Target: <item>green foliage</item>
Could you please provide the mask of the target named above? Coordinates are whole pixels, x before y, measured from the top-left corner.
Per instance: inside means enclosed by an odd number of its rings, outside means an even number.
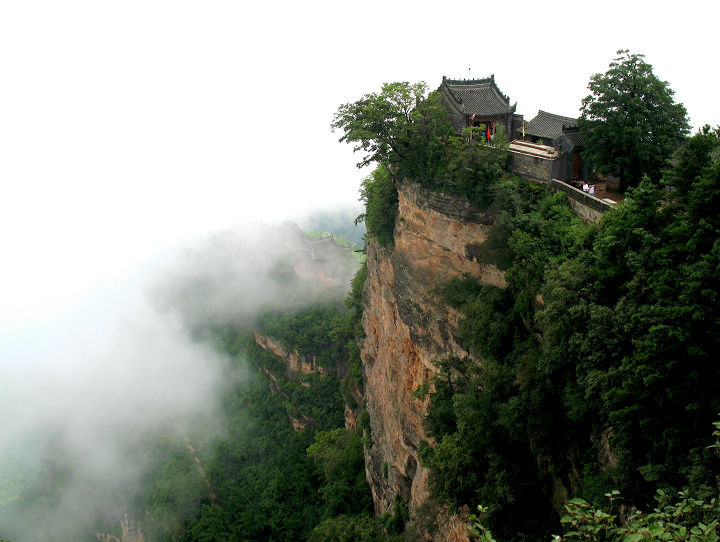
[[[189,452],[184,448],[177,446],[165,451],[167,458],[151,488],[147,496],[146,505],[152,516],[154,522],[160,525],[164,531],[172,537],[179,537],[183,531],[185,521],[190,517],[200,505],[203,498],[206,494],[202,479]]]
[[[360,413],[358,419],[358,428],[362,435],[362,442],[364,447],[369,449],[372,444],[369,412],[368,411],[364,399],[360,409]]]
[[[448,119],[447,111],[438,92],[431,92],[426,99],[419,101],[412,114],[412,124],[401,140],[402,150],[393,165],[399,178],[409,178],[424,185],[429,185],[445,175],[447,170],[452,153],[451,149],[457,149],[459,141]]]
[[[690,130],[685,107],[673,101],[674,93],[667,82],[661,80],[652,73],[652,66],[643,61],[644,55],[630,54],[628,50],[620,50],[606,73],[593,75],[588,86],[591,92],[582,102],[582,113],[579,125],[586,138],[584,157],[604,173],[619,176],[629,186],[637,185],[644,175],[649,175],[652,180],[657,181],[666,162]]]
[[[651,513],[646,514],[638,510],[631,510],[628,515],[627,507],[615,505],[623,500],[618,489],[605,494],[610,504],[604,509],[593,506],[583,499],[575,497],[565,504],[566,515],[561,519],[563,531],[562,536],[553,536],[552,541],[565,542],[585,540],[595,542],[640,542],[652,540],[661,540],[681,542],[718,542],[720,538],[720,502],[715,496],[708,501],[691,497],[688,492],[680,492],[678,501],[672,502],[671,497],[662,490],[658,490],[655,498],[657,505]],[[472,540],[496,542],[490,531],[482,524],[480,517],[487,512],[487,508],[478,505],[479,514],[470,516],[471,523],[469,530]]]
[[[365,203],[365,212],[358,217],[357,221],[364,220],[368,234],[374,238],[380,246],[392,245],[394,229],[398,203],[398,194],[388,168],[383,164],[379,164],[373,173],[362,181],[360,192],[360,199]]]
[[[257,321],[258,332],[280,341],[290,350],[297,350],[300,355],[307,356],[314,356],[317,364],[326,367],[333,367],[346,361],[348,357],[346,337],[338,337],[345,333],[344,324],[349,312],[343,303],[338,301],[333,303],[317,304],[294,310],[287,310],[269,309],[261,312]]]
[[[398,535],[404,532],[406,522],[409,520],[409,511],[405,502],[396,494],[393,500],[393,505],[392,512],[386,511],[380,517],[380,522],[386,532],[390,535]]]
[[[345,300],[345,304],[349,311],[340,330],[335,330],[332,337],[333,341],[344,341],[348,357],[349,370],[341,383],[341,390],[346,404],[355,411],[359,406],[358,401],[360,401],[364,389],[362,375],[362,362],[357,341],[364,335],[361,321],[364,304],[363,290],[367,275],[367,266],[364,261],[351,281],[351,288]]]
[[[480,483],[480,479],[474,467],[474,458],[470,449],[465,444],[462,433],[445,433],[434,448],[427,448],[423,450],[423,465],[430,469],[430,481],[433,494],[442,502],[458,505],[475,494]]]
[[[342,130],[340,141],[354,143],[354,151],[363,151],[368,154],[356,165],[363,167],[373,162],[377,164],[388,164],[394,162],[400,150],[399,140],[405,137],[413,122],[412,111],[424,96],[427,90],[425,82],[411,84],[407,82],[384,83],[380,92],[366,94],[357,102],[340,105],[331,125],[332,130]]]
[[[360,199],[366,203],[366,212],[357,219],[365,220],[368,232],[383,246],[391,245],[397,206],[397,193],[393,180],[408,178],[430,189],[462,195],[483,209],[489,206],[495,198],[496,185],[507,175],[510,157],[507,151],[507,141],[501,130],[492,146],[455,133],[439,93],[433,91],[425,98],[426,86],[423,82],[413,85],[405,82],[383,85],[381,92],[368,94],[356,102],[341,105],[331,126],[344,132],[340,140],[356,143],[355,150],[364,150],[369,154],[358,164],[359,168],[374,161],[379,167],[363,182]]]
[[[321,519],[323,507],[319,494],[321,479],[314,463],[305,453],[313,438],[313,430],[295,432],[289,422],[287,400],[279,394],[270,392],[269,380],[261,375],[233,386],[222,397],[222,410],[226,419],[223,438],[198,455],[217,498],[211,499],[208,488],[199,477],[195,463],[187,457],[187,451],[180,448],[178,458],[171,458],[159,470],[150,484],[146,507],[151,521],[148,540],[211,540],[306,539],[313,528]],[[334,409],[338,415],[324,418],[335,424],[342,423],[342,405],[337,393],[323,404],[324,397],[330,391],[326,389],[314,394],[300,408],[307,408],[311,403],[316,410],[313,415],[327,409]],[[282,376],[277,376],[282,392],[299,402],[291,387],[282,384]],[[260,352],[248,351],[251,357]]]
[[[367,521],[373,503],[364,474],[363,449],[359,432],[344,430],[344,402],[340,393],[343,388],[349,397],[355,394],[351,385],[329,374],[286,376],[286,366],[277,356],[257,346],[251,331],[225,327],[212,333],[217,348],[257,369],[257,375],[237,382],[223,393],[221,406],[225,421],[223,437],[197,454],[212,487],[212,494],[185,448],[160,451],[161,465],[147,480],[144,506],[149,513],[145,531],[148,541],[173,540],[305,540],[322,538],[345,540],[348,536],[369,540],[379,539],[376,523]],[[346,303],[330,302],[282,311],[266,311],[257,318],[257,331],[271,336],[304,355],[314,355],[319,363],[338,369],[356,364],[355,357],[359,358],[355,337],[362,308],[363,267],[354,281],[354,288]],[[303,431],[294,431],[290,419],[310,419]],[[344,528],[334,517],[339,514],[350,519]]]
[[[373,542],[385,539],[381,534],[375,518],[369,514],[361,514],[359,515],[342,515],[325,520],[314,529],[309,538],[310,542]]]
[[[481,522],[481,517],[487,513],[487,508],[481,505],[477,505],[478,514],[471,514],[469,517],[470,522],[469,532],[471,540],[481,542],[496,542],[491,533]]]
[[[351,312],[353,322],[359,322],[361,318],[364,307],[364,302],[363,291],[365,282],[367,278],[367,264],[362,264],[351,282],[351,289],[345,300],[345,304]]]
[[[714,422],[713,424],[715,427],[715,432],[714,430],[712,434],[716,438],[716,442],[709,447],[714,449],[720,453],[720,422]]]
[[[503,177],[508,169],[510,155],[499,143],[494,146],[476,143],[466,145],[462,144],[459,148],[454,148],[449,167],[449,174],[445,179],[441,179],[441,190],[465,196],[468,200],[483,209],[489,206],[493,200],[495,186]],[[458,140],[454,140],[459,144]]]
[[[537,375],[540,344],[533,334],[533,313],[545,268],[566,256],[572,246],[570,239],[585,228],[568,210],[562,197],[538,193],[529,213],[526,206],[513,205],[516,189],[505,188],[507,206],[505,238],[497,241],[504,242],[511,257],[506,276],[513,281],[506,290],[479,284],[470,279],[452,282],[442,291],[446,300],[466,315],[460,326],[460,338],[465,348],[483,360],[480,366],[458,360],[446,360],[431,381],[433,389],[425,423],[426,431],[439,442],[423,453],[423,464],[430,469],[430,483],[434,496],[442,502],[458,505],[481,501],[488,505],[486,521],[503,536],[532,540],[552,527],[552,506],[547,492],[550,484],[534,455],[540,450],[532,447],[559,439],[551,449],[559,451],[566,437],[552,423],[557,406],[545,401],[546,385]],[[538,506],[528,509],[527,502],[538,502]]]
[[[16,459],[14,460],[5,457],[0,459],[0,507],[4,506],[18,498],[22,492],[23,488],[31,483],[33,471],[29,466]]]
[[[308,455],[313,459],[323,472],[325,481],[319,492],[326,505],[325,517],[346,514],[368,512],[372,511],[372,500],[370,494],[369,487],[365,478],[365,468],[363,450],[360,433],[356,430],[347,430],[343,428],[338,428],[331,431],[316,433],[314,442],[307,450]]]
[[[493,146],[458,136],[447,118],[447,111],[443,105],[439,93],[433,91],[425,100],[421,101],[413,112],[414,125],[405,139],[401,140],[404,149],[397,163],[397,177],[402,178],[406,177],[430,189],[464,196],[482,209],[487,208],[494,200],[496,186],[507,173],[510,157],[507,151],[507,142],[501,133]]]
[[[465,315],[460,327],[461,344],[482,362],[449,369],[440,368],[425,390],[430,398],[425,428],[438,444],[423,451],[423,464],[428,467],[432,492],[440,501],[458,505],[482,502],[488,507],[482,521],[504,540],[537,540],[558,529],[558,483],[590,502],[599,502],[609,487],[618,487],[633,506],[646,507],[653,488],[690,487],[694,495],[709,495],[720,479],[720,459],[714,448],[708,448],[704,432],[720,410],[720,368],[715,362],[720,346],[720,294],[716,276],[720,265],[720,219],[706,204],[720,197],[720,157],[717,131],[702,130],[677,153],[664,181],[675,189],[668,193],[647,182],[631,191],[624,204],[606,214],[599,226],[585,226],[569,212],[562,196],[538,196],[528,208],[516,207],[511,196],[504,217],[505,228],[496,244],[507,246],[506,273],[508,288],[500,290],[468,280],[452,282],[444,291],[446,299]]]
[[[657,506],[652,513],[646,514],[639,511],[632,511],[627,519],[623,519],[614,505],[616,501],[622,500],[619,491],[615,490],[605,495],[609,498],[610,504],[607,510],[595,508],[582,499],[573,499],[566,505],[567,515],[561,519],[566,532],[555,540],[563,541],[584,540],[618,542],[639,542],[649,540],[656,540],[704,542],[717,542],[720,538],[718,523],[720,519],[720,502],[714,497],[708,502],[693,498],[686,492],[681,492],[679,501],[673,503],[665,492],[659,490],[656,496]]]
[[[427,434],[432,438],[439,439],[448,434],[452,433],[457,429],[456,416],[452,402],[454,394],[466,379],[466,370],[463,360],[453,357],[433,361],[438,370],[433,377],[425,384],[421,384],[416,391],[418,397],[422,394],[423,399],[428,391],[432,387],[431,400],[427,414],[423,424]]]

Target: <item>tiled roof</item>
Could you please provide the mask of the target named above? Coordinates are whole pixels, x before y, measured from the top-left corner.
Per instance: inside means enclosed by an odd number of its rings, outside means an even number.
[[[584,141],[585,139],[583,135],[580,131],[576,129],[567,130],[562,133],[567,139],[574,147],[580,147],[584,145]]]
[[[489,78],[466,80],[452,80],[444,77],[440,89],[445,91],[453,100],[456,108],[461,112],[467,115],[490,116],[506,114],[511,110],[508,96],[503,95],[496,85],[493,76]]]
[[[525,125],[525,134],[538,137],[545,138],[549,140],[553,140],[561,135],[563,126],[577,126],[577,118],[563,116],[550,113],[540,110],[536,116]]]

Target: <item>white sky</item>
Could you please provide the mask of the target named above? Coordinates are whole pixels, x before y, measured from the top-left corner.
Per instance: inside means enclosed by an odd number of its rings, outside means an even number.
[[[17,0],[0,2],[0,325],[27,329],[40,319],[57,317],[81,296],[92,296],[154,254],[179,241],[251,219],[273,220],[321,205],[355,204],[362,172],[353,167],[358,158],[328,130],[336,106],[378,89],[382,82],[425,80],[434,89],[445,75],[457,78],[494,76],[500,88],[529,120],[540,109],[576,116],[591,73],[604,72],[619,47],[643,53],[659,77],[668,81],[688,110],[693,126],[720,123],[717,29],[720,1],[593,2],[367,1],[360,2],[92,0],[37,1]]]

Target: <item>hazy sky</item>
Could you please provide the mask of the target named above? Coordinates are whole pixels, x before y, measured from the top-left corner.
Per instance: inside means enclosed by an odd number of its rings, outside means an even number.
[[[364,173],[353,167],[357,159],[328,129],[336,107],[393,80],[424,81],[435,88],[443,77],[485,77],[494,72],[497,83],[528,119],[540,109],[575,116],[591,74],[605,70],[619,47],[644,53],[658,76],[668,81],[690,113],[692,125],[720,123],[720,73],[710,68],[718,51],[715,26],[720,17],[718,1],[655,2],[439,2],[405,1],[323,2],[157,1],[20,1],[0,3],[0,230],[2,237],[1,325],[55,313],[74,300],[172,242],[250,219],[274,218],[314,206],[357,201],[357,186]]]

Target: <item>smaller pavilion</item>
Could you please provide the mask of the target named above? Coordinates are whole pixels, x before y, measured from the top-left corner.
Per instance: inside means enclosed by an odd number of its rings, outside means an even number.
[[[577,126],[577,118],[568,117],[550,113],[545,111],[539,110],[537,115],[531,120],[524,125],[524,136],[522,127],[515,132],[515,136],[518,136],[527,141],[538,143],[550,144],[561,135],[564,127],[568,128]]]
[[[540,110],[536,116],[515,132],[516,136],[530,142],[552,145],[558,153],[558,158],[554,161],[552,177],[567,182],[579,179],[589,179],[590,173],[590,167],[581,159],[581,153],[584,148],[584,138],[578,127],[578,122],[577,118],[559,115]]]

